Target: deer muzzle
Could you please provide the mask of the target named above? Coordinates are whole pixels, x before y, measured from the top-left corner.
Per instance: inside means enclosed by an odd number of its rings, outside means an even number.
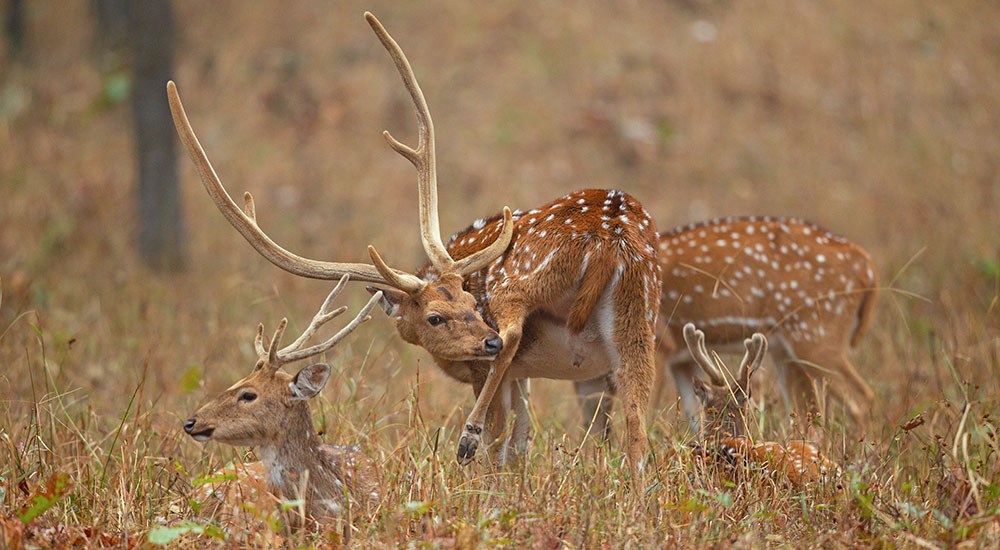
[[[210,426],[206,427],[199,427],[196,418],[190,418],[183,423],[184,431],[194,439],[199,442],[205,442],[211,439],[214,432],[215,428]]]

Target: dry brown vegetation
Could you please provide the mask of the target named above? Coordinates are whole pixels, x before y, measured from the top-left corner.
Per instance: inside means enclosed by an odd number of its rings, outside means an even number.
[[[328,442],[358,442],[385,468],[384,498],[376,513],[358,521],[354,539],[363,545],[569,547],[672,545],[977,546],[1000,541],[1000,444],[996,432],[1000,382],[1000,6],[994,2],[748,2],[677,0],[665,2],[489,4],[458,2],[178,2],[177,82],[202,141],[231,192],[253,191],[262,223],[282,244],[311,256],[366,261],[364,244],[373,243],[401,267],[421,263],[412,168],[384,145],[383,128],[406,140],[416,125],[395,71],[360,14],[373,10],[405,48],[425,89],[437,126],[443,229],[448,233],[504,206],[529,207],[581,187],[619,187],[639,197],[663,228],[719,215],[751,213],[804,216],[869,248],[885,282],[876,322],[854,358],[878,393],[871,429],[864,433],[833,418],[822,449],[845,466],[844,486],[792,490],[759,475],[732,482],[697,467],[683,422],[672,403],[650,413],[653,466],[638,497],[625,490],[620,446],[586,442],[567,383],[543,381],[534,385],[532,448],[524,468],[496,472],[481,462],[463,470],[453,460],[460,419],[473,402],[470,390],[444,378],[421,350],[403,344],[380,313],[329,358],[337,373],[314,411]],[[160,536],[195,547],[223,535],[195,516],[186,497],[194,480],[235,457],[231,448],[196,444],[180,431],[181,421],[203,401],[250,370],[255,323],[289,317],[301,329],[330,284],[296,279],[265,263],[230,229],[204,195],[187,159],[182,159],[189,242],[187,271],[175,275],[147,272],[137,260],[130,111],[115,95],[124,60],[98,50],[86,2],[30,1],[26,55],[15,62],[0,51],[0,503],[0,548],[9,543],[135,545]],[[792,437],[764,368],[759,380],[767,397],[760,426],[769,437]],[[243,542],[326,544],[330,535],[262,530],[228,535]],[[349,298],[354,309],[367,297],[358,287]]]

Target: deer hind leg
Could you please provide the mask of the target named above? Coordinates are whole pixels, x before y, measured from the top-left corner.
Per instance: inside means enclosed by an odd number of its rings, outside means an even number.
[[[488,448],[491,461],[499,467],[516,464],[527,451],[527,438],[530,422],[527,412],[528,380],[508,381],[504,380],[487,409],[485,422],[481,436],[481,443]],[[486,379],[485,371],[473,375],[473,387],[477,400],[481,393]],[[512,426],[508,426],[507,410],[514,413]]]
[[[584,427],[589,433],[606,441],[610,438],[611,429],[610,420],[613,393],[610,386],[610,381],[607,374],[593,379],[581,381],[574,381],[577,397],[582,409]]]
[[[530,426],[530,418],[528,408],[528,401],[530,393],[530,381],[526,379],[514,381],[512,390],[513,394],[512,410],[514,417],[512,432],[510,438],[514,453],[515,458],[519,460],[527,453],[528,438]]]
[[[482,434],[482,444],[487,447],[491,461],[500,468],[508,463],[510,451],[510,440],[512,433],[507,430],[507,413],[512,407],[512,390],[513,382],[504,379],[487,409],[485,425]]]
[[[786,409],[789,413],[794,412],[803,422],[807,422],[808,417],[826,411],[821,387],[817,387],[816,380],[812,375],[807,361],[795,354],[784,338],[780,336],[772,339],[779,344],[772,347],[775,359],[775,367],[783,401]]]
[[[870,421],[871,408],[875,397],[874,392],[843,352],[835,355],[827,366],[832,370],[830,382],[830,390],[832,395],[845,406],[853,422],[866,429]]]
[[[634,476],[641,475],[648,448],[645,421],[655,370],[654,352],[655,346],[653,324],[655,315],[648,311],[649,307],[657,308],[659,303],[658,284],[653,296],[648,296],[643,300],[644,293],[643,274],[637,270],[625,270],[616,289],[614,279],[606,291],[614,293],[613,302],[607,305],[613,307],[613,315],[608,315],[608,311],[595,310],[595,315],[604,315],[610,326],[605,325],[611,345],[608,350],[612,363],[612,379],[625,408],[626,432],[626,453]]]

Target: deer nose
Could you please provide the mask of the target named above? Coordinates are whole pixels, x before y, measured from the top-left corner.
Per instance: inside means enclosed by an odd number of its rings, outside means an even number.
[[[503,340],[498,336],[485,340],[484,344],[486,353],[491,355],[495,355],[499,354],[503,347]]]
[[[189,434],[191,434],[196,424],[196,419],[192,418],[185,421],[183,425],[184,431]]]

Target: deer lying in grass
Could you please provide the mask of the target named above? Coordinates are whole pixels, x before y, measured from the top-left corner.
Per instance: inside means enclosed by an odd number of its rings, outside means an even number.
[[[330,294],[303,334],[287,347],[278,349],[288,320],[282,319],[269,343],[265,347],[263,325],[259,325],[255,342],[258,359],[252,373],[201,407],[184,424],[184,431],[198,442],[216,441],[231,445],[253,447],[261,462],[234,466],[217,473],[223,481],[200,485],[198,500],[211,504],[210,509],[226,516],[242,510],[247,503],[257,507],[268,502],[278,504],[290,501],[301,501],[305,515],[321,523],[333,519],[350,521],[351,511],[364,511],[377,497],[378,481],[375,468],[357,446],[323,445],[314,427],[307,401],[320,393],[331,375],[327,364],[314,364],[303,368],[293,376],[279,369],[284,365],[326,352],[367,319],[382,296],[376,294],[351,322],[325,342],[302,348],[322,325],[346,311],[346,306],[330,310],[332,302],[347,283],[346,275]]]
[[[877,271],[868,253],[859,246],[806,221],[792,218],[739,217],[717,219],[676,228],[660,234],[659,247],[663,298],[660,306],[659,355],[673,375],[683,408],[695,434],[699,434],[700,404],[695,394],[696,367],[689,353],[678,345],[683,341],[683,327],[689,322],[704,329],[710,346],[721,351],[739,351],[743,338],[754,332],[767,333],[785,407],[803,417],[810,413],[826,414],[826,390],[845,406],[853,421],[866,426],[874,392],[847,358],[847,351],[856,345],[871,322],[878,288]],[[586,422],[596,418],[595,432],[603,430],[608,409],[597,412],[597,398],[584,399]],[[601,379],[577,383],[578,394],[584,396],[606,391]],[[652,401],[656,405],[664,391],[665,379],[659,376]]]
[[[759,332],[744,341],[746,352],[735,378],[732,382],[725,374],[728,370],[714,351],[710,355],[705,346],[705,334],[689,323],[684,326],[683,335],[692,359],[708,376],[709,384],[696,377],[692,387],[702,404],[702,421],[705,437],[700,446],[707,456],[717,456],[738,467],[751,467],[783,475],[793,486],[800,487],[808,483],[827,480],[840,475],[840,467],[820,453],[814,444],[804,441],[795,441],[784,444],[773,442],[754,443],[747,435],[749,404],[751,397],[751,377],[760,366],[767,352],[767,340]]]
[[[625,403],[628,463],[636,474],[641,468],[647,449],[644,416],[654,375],[654,330],[661,290],[656,253],[657,237],[654,223],[638,201],[621,191],[588,190],[572,193],[536,209],[479,220],[446,245],[441,240],[438,220],[434,130],[427,104],[403,52],[374,16],[367,12],[367,21],[392,57],[415,106],[418,120],[418,146],[414,149],[384,133],[391,147],[417,168],[422,243],[430,261],[414,275],[389,268],[372,246],[368,249],[373,265],[321,262],[300,257],[280,248],[258,226],[252,198],[247,194],[241,210],[225,190],[191,128],[173,83],[168,84],[169,101],[180,138],[196,165],[205,188],[227,220],[270,262],[296,275],[329,280],[349,273],[353,279],[386,286],[381,304],[405,341],[425,348],[445,372],[472,383],[477,400],[465,424],[456,453],[459,463],[471,463],[482,440],[488,442],[505,427],[505,413],[523,400],[512,396],[515,381],[533,377],[575,380],[611,375]]]

